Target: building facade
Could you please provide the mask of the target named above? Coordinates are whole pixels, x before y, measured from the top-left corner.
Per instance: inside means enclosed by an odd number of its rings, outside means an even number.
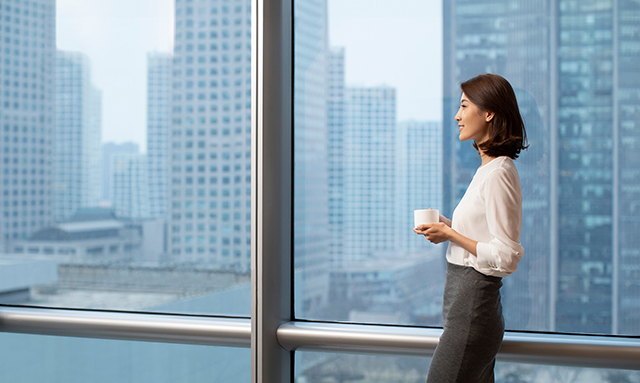
[[[59,223],[71,217],[80,207],[94,207],[100,204],[101,180],[100,172],[101,166],[101,93],[91,82],[91,62],[85,54],[78,52],[57,51],[56,57],[55,112],[54,208],[54,218]]]
[[[341,226],[343,240],[341,262],[351,262],[365,259],[371,252],[391,248],[394,244],[394,226],[395,190],[394,182],[395,162],[396,94],[394,87],[345,87],[345,116],[343,142],[343,209],[343,218]],[[374,227],[375,235],[371,235]]]
[[[175,39],[172,67],[170,162],[170,247],[172,255],[186,262],[213,263],[229,269],[248,270],[250,265],[251,103],[251,10],[249,0],[230,3],[211,1],[195,3],[175,2]]]
[[[631,70],[640,37],[637,33],[638,8],[625,1],[590,0],[581,2],[565,1],[473,2],[463,0],[445,4],[444,114],[445,192],[449,211],[454,207],[479,163],[471,146],[457,141],[453,119],[460,95],[457,83],[481,72],[504,74],[514,87],[528,131],[530,147],[517,161],[524,193],[522,242],[526,252],[518,272],[505,280],[505,311],[509,328],[623,334],[637,332],[634,322],[639,304],[636,293],[638,257],[635,250],[633,217],[636,184],[635,161],[639,161],[635,148],[638,114],[630,104],[636,103],[638,90],[637,71]]]
[[[156,218],[166,218],[169,204],[168,198],[169,188],[168,184],[169,176],[169,146],[171,90],[171,55],[167,53],[154,52],[147,55],[147,151],[149,182],[149,194],[150,216]]]
[[[149,182],[147,156],[139,154],[130,154],[120,153],[112,156],[111,171],[112,175],[111,182],[111,192],[113,200],[112,206],[117,217],[137,220],[150,218],[149,189]]]
[[[294,186],[293,194],[294,212],[294,272],[298,294],[296,312],[302,316],[316,316],[325,311],[328,303],[330,254],[329,213],[330,209],[329,199],[328,116],[329,88],[327,76],[328,64],[328,12],[326,0],[310,0],[293,3],[296,39],[294,45],[294,58],[293,117],[295,124],[293,135],[294,145],[293,160]]]
[[[329,228],[331,237],[329,250],[332,266],[339,266],[343,251],[343,238],[342,225],[344,217],[343,209],[344,195],[344,170],[343,161],[344,139],[345,107],[345,49],[340,47],[331,47],[328,56],[328,94],[327,109],[328,139],[327,144],[328,158],[329,214]]]
[[[51,223],[53,219],[53,196],[52,192],[54,144],[55,6],[53,0],[37,0],[29,2],[2,3],[4,15],[0,21],[0,39],[3,43],[0,58],[3,68],[0,72],[0,82],[4,85],[0,95],[0,125],[2,133],[0,172],[2,176],[2,190],[0,194],[0,248],[9,248],[11,241],[28,238],[31,233]]]
[[[417,235],[412,231],[414,223],[414,210],[431,208],[440,210],[442,205],[442,130],[440,122],[413,121],[405,121],[397,124],[395,143],[395,212],[395,249],[412,252],[425,250],[425,238]]]
[[[102,145],[102,189],[101,204],[106,205],[112,205],[111,182],[112,172],[111,168],[112,162],[112,157],[116,154],[122,153],[123,154],[139,154],[139,145],[133,142],[127,142],[120,144],[112,142],[107,142]]]

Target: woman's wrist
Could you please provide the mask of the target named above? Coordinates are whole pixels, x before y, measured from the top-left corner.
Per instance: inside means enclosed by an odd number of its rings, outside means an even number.
[[[448,241],[455,243],[455,234],[457,234],[457,232],[449,226],[446,226],[445,231],[445,235],[446,235]],[[444,224],[446,225],[446,223]]]

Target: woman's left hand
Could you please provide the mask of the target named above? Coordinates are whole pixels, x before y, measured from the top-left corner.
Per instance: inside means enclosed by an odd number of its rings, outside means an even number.
[[[449,231],[453,230],[443,222],[438,223],[422,224],[413,229],[415,233],[423,235],[432,243],[436,244],[444,242],[449,240]]]

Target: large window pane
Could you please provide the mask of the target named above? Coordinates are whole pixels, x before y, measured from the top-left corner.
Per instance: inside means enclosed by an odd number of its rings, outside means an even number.
[[[330,383],[347,382],[392,383],[398,382],[409,383],[421,383],[425,381],[430,362],[430,358],[411,357],[321,353],[305,352],[297,352],[296,357],[296,383]],[[640,380],[640,372],[636,371],[552,366],[527,364],[507,363],[497,362],[495,374],[496,382],[509,383],[546,383],[551,382],[580,383],[605,383],[634,382]]]
[[[484,1],[450,0],[442,2],[396,1],[383,2],[296,0],[295,5],[295,66],[294,101],[296,317],[361,322],[439,325],[445,246],[434,246],[413,233],[412,210],[435,207],[449,218],[481,161],[469,142],[459,143],[454,116],[459,104],[459,83],[479,73],[491,72],[503,75],[513,84],[528,131],[530,147],[516,160],[524,193],[522,243],[526,251],[517,272],[505,278],[502,294],[507,329],[638,335],[639,328],[637,216],[640,115],[635,105],[640,101],[640,75],[637,70],[639,8],[630,1]]]
[[[129,382],[185,383],[207,382],[238,383],[250,381],[250,353],[249,349],[123,341],[9,334],[1,334],[0,342],[3,346],[0,350],[0,380],[4,382],[25,383],[69,383],[92,382],[96,383]]]
[[[250,219],[250,65],[250,1],[223,1],[216,0],[106,1],[1,0],[0,36],[3,40],[0,106],[1,152],[0,237],[0,273],[12,276],[0,285],[0,303],[110,309],[249,315]]]

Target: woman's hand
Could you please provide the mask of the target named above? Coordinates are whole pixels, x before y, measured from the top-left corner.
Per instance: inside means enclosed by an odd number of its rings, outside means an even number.
[[[439,223],[422,224],[413,229],[415,233],[423,235],[432,243],[436,244],[444,242],[450,240],[450,235],[452,231],[451,227],[445,222],[437,222]]]

